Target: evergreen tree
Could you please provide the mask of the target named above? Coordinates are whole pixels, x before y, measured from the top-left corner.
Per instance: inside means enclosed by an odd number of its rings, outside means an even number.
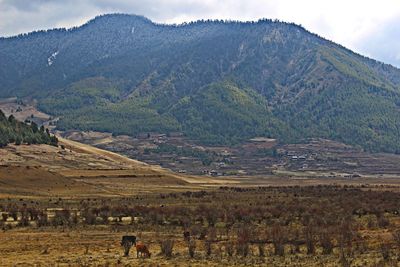
[[[27,144],[47,144],[57,146],[58,144],[58,139],[53,135],[51,135],[49,131],[42,126],[39,129],[37,124],[33,122],[29,124],[25,122],[21,122],[17,121],[13,115],[9,115],[8,119],[0,109],[0,147],[3,147],[11,143],[15,143],[16,145]]]

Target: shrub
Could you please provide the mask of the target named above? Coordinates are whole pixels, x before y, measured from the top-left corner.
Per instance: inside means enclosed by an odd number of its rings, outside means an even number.
[[[188,246],[188,252],[190,257],[193,258],[195,254],[196,247],[196,243],[195,240],[191,239],[193,240],[191,240],[187,242]]]
[[[228,241],[225,246],[226,253],[227,253],[229,257],[232,257],[234,253],[234,243],[232,241]]]
[[[52,221],[52,224],[55,226],[65,226],[69,224],[70,220],[70,214],[69,210],[65,210],[67,209],[63,210],[60,210],[55,212],[55,215]]]
[[[270,234],[274,248],[274,254],[278,256],[282,256],[284,255],[284,251],[285,233],[283,227],[279,225],[274,225],[270,231]]]
[[[161,254],[168,258],[171,258],[172,256],[174,244],[174,241],[170,239],[165,239],[161,241],[160,242]]]
[[[392,237],[394,241],[398,248],[400,248],[400,230],[396,230],[396,231],[392,233]]]
[[[380,228],[386,228],[390,225],[390,221],[383,215],[378,215],[377,218],[377,223]]]
[[[197,225],[193,225],[191,226],[189,231],[193,237],[195,237],[199,235],[200,235],[200,234],[203,230],[203,228],[199,225],[195,224]]]
[[[320,244],[322,248],[323,252],[323,254],[327,255],[332,253],[333,252],[333,248],[334,246],[332,240],[332,236],[330,232],[326,230],[320,233]]]
[[[85,209],[82,214],[83,217],[86,224],[91,225],[95,224],[96,222],[96,217],[93,213],[92,210],[88,209]]]
[[[314,254],[315,252],[315,238],[314,227],[312,223],[310,223],[305,227],[305,231],[304,235],[306,240],[307,252],[307,254]]]
[[[6,222],[8,218],[8,214],[6,213],[2,213],[2,219],[5,223]]]
[[[265,257],[265,244],[263,243],[258,243],[257,245],[258,251],[259,253],[258,252],[259,257]]]
[[[204,244],[207,257],[208,256],[210,256],[212,252],[212,242],[210,240],[206,240]]]
[[[25,227],[29,225],[29,217],[27,212],[25,211],[23,212],[21,212],[21,218],[18,224],[18,226],[22,226]]]
[[[237,231],[237,241],[236,248],[237,254],[242,256],[245,257],[248,255],[249,251],[249,244],[253,236],[251,231],[249,227],[245,226],[241,226]]]
[[[390,258],[390,251],[391,247],[389,243],[382,241],[381,242],[380,247],[380,251],[383,259],[384,261],[388,261]]]
[[[37,221],[37,226],[40,227],[47,226],[49,224],[48,221],[48,217],[46,213],[40,212]]]

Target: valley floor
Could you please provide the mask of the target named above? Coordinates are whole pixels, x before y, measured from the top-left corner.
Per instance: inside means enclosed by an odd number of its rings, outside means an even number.
[[[226,187],[205,191],[191,191],[160,194],[140,194],[136,196],[112,198],[108,197],[72,199],[58,199],[38,198],[33,201],[28,199],[0,199],[0,225],[3,229],[0,235],[0,266],[397,266],[400,255],[400,220],[398,207],[399,193],[392,192],[390,187],[372,186],[363,187],[351,186],[313,186],[309,187],[278,187],[260,188]],[[136,258],[136,252],[133,247],[129,257],[124,257],[120,242],[122,235],[133,235],[150,248],[151,258]],[[171,255],[167,256],[160,250],[168,251],[164,241],[172,242]],[[183,231],[191,232],[190,241],[184,239]],[[190,244],[193,250],[193,258],[188,253]],[[13,219],[15,211],[17,220]]]

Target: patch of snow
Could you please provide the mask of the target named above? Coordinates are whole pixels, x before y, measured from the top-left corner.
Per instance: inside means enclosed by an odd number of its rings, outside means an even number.
[[[101,59],[99,60],[108,58],[111,56],[108,54],[106,54],[98,58]]]
[[[56,57],[59,53],[59,51],[57,51],[53,53],[52,54],[47,60],[48,67],[49,66],[51,66],[56,58]]]

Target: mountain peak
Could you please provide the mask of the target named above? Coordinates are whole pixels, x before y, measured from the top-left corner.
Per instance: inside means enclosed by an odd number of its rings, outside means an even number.
[[[133,22],[138,21],[150,23],[152,23],[152,21],[144,16],[132,14],[118,13],[108,13],[110,14],[106,14],[97,16],[93,19],[88,21],[86,24],[95,23],[105,22],[116,21],[129,21]]]

